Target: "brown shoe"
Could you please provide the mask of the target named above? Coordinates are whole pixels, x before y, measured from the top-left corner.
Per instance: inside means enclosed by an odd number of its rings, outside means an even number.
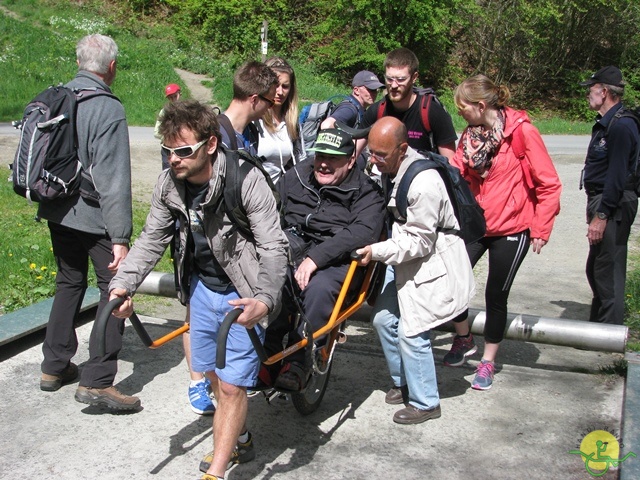
[[[41,377],[40,386],[40,390],[52,392],[59,390],[64,385],[72,382],[76,380],[78,376],[78,366],[70,362],[60,374],[61,375],[52,375],[43,373]]]
[[[120,392],[113,386],[101,389],[81,386],[79,386],[75,394],[75,400],[79,402],[95,406],[102,405],[115,410],[134,410],[139,408],[141,404],[140,399],[134,396],[128,396]]]
[[[387,404],[394,405],[406,403],[408,400],[408,388],[406,385],[401,387],[394,387],[390,389],[387,393],[385,397],[385,401]]]
[[[428,410],[419,409],[409,404],[408,406],[396,412],[393,417],[393,422],[401,424],[418,424],[431,419],[441,418],[441,410],[440,405]]]

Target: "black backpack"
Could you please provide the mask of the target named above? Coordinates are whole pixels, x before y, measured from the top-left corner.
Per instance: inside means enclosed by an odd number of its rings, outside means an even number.
[[[264,168],[259,158],[256,157],[244,150],[229,150],[223,148],[226,159],[226,166],[225,183],[223,191],[223,196],[225,212],[233,224],[235,224],[242,233],[249,238],[253,237],[246,211],[243,205],[241,191],[242,185],[246,177],[251,170],[255,168],[259,170],[264,176],[276,200],[278,213],[280,213],[281,205],[279,193],[270,176]],[[244,162],[240,163],[241,158]]]
[[[410,185],[417,174],[427,169],[436,169],[442,178],[445,185],[457,219],[461,229],[455,233],[468,244],[480,240],[486,234],[486,223],[483,210],[477,203],[468,184],[459,171],[455,166],[450,165],[446,157],[432,152],[419,152],[426,157],[418,160],[410,165],[400,181],[396,195],[396,207],[400,216],[397,220],[401,223],[405,223],[408,204],[407,197]]]
[[[636,148],[634,163],[630,169],[627,180],[626,189],[633,189],[638,196],[640,196],[640,138]],[[609,123],[605,132],[605,137],[607,136],[612,125],[618,120],[623,117],[631,118],[635,121],[640,133],[640,107],[637,106],[633,108],[627,108],[623,106],[616,113]]]
[[[16,128],[21,130],[19,142],[12,168],[13,172],[12,177],[14,192],[32,201],[46,202],[79,194],[88,199],[98,202],[99,196],[95,189],[89,172],[84,171],[78,157],[78,146],[76,126],[77,104],[99,95],[107,95],[119,101],[113,94],[98,88],[71,89],[61,84],[48,88],[33,99],[26,107],[21,121],[12,122]]]

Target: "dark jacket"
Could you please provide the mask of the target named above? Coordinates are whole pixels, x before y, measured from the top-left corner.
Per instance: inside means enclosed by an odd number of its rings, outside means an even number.
[[[378,241],[383,227],[385,214],[385,203],[382,193],[375,183],[355,166],[343,182],[336,186],[321,186],[314,180],[314,163],[311,159],[301,162],[283,176],[277,184],[282,202],[282,221],[284,230],[294,227],[315,241],[307,254],[319,268],[348,261],[349,253],[353,250]]]
[[[612,216],[622,198],[625,189],[632,190],[634,186],[627,183],[630,170],[635,161],[636,150],[639,140],[638,127],[633,119],[626,117],[622,117],[609,126],[622,104],[618,103],[611,108],[604,116],[598,114],[592,130],[592,136],[588,149],[585,164],[583,181],[588,194],[593,195],[602,193],[601,203],[595,210]]]

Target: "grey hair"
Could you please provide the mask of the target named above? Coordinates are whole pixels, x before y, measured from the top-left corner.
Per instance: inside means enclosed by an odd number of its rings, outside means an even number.
[[[108,73],[109,67],[112,61],[115,61],[118,53],[118,48],[114,40],[107,36],[99,34],[92,34],[84,37],[79,41],[76,47],[76,54],[80,70],[85,70],[103,75]]]
[[[620,86],[614,85],[603,84],[611,95],[616,98],[621,98],[623,97],[625,88],[624,85]]]

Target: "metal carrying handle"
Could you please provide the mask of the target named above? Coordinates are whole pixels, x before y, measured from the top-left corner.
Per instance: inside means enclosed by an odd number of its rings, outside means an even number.
[[[113,310],[119,307],[125,301],[125,297],[116,297],[107,303],[95,320],[96,336],[98,344],[98,352],[99,356],[106,356],[106,330],[109,319],[112,314]],[[137,334],[145,346],[151,348],[156,348],[184,333],[189,330],[189,324],[185,325],[154,341],[151,338],[135,312],[132,312],[129,319]]]
[[[244,310],[236,308],[227,314],[218,331],[217,340],[216,365],[217,368],[222,369],[226,367],[226,347],[228,334],[232,325]],[[267,361],[268,357],[260,340],[256,327],[246,329],[255,350],[261,362]]]

